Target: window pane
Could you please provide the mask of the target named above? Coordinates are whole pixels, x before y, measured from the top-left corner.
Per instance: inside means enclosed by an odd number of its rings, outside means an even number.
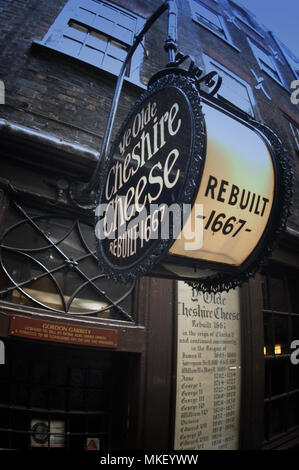
[[[262,60],[260,61],[262,66],[262,67],[270,76],[276,80],[280,81],[279,75],[278,74],[275,70],[274,67],[271,67],[266,63]]]
[[[90,31],[90,33],[86,41],[86,44],[94,48],[102,51],[105,52],[107,47],[108,42],[108,38],[104,35],[98,32],[94,31]]]
[[[265,398],[270,398],[271,394],[271,362],[269,361],[265,361],[265,375],[264,390],[264,394]]]
[[[73,56],[76,57],[79,55],[81,47],[82,47],[82,43],[68,37],[64,36],[63,37],[59,44],[59,49],[65,53]]]
[[[136,28],[136,19],[124,13],[120,12],[119,15],[119,17],[118,24],[121,25],[127,29],[132,31],[134,32]]]
[[[271,404],[271,436],[278,435],[276,434],[281,434],[285,429],[284,422],[285,424],[285,413],[286,411],[285,400],[276,400],[278,401],[273,401]]]
[[[119,74],[123,62],[111,56],[108,55],[105,57],[104,64],[112,73]]]
[[[269,439],[270,431],[270,420],[271,404],[267,403],[266,405],[265,403],[264,414],[264,436],[265,440],[267,440]]]
[[[229,101],[235,105],[249,114],[252,114],[252,108],[249,100],[247,91],[245,87],[232,78],[224,75],[223,73],[219,73],[223,76],[223,81],[221,87],[218,94],[222,96]]]
[[[292,319],[292,327],[293,339],[298,339],[299,341],[299,316],[294,316]],[[298,377],[299,375],[299,369],[298,371]]]
[[[98,50],[87,45],[82,49],[80,56],[80,58],[86,61],[87,62],[97,66],[101,66],[103,64],[104,54],[104,53]]]
[[[213,12],[208,8],[207,8],[200,4],[196,2],[195,6],[195,10],[198,15],[198,16],[207,21],[218,28],[221,28],[221,24],[220,22],[217,14]]]
[[[271,361],[271,396],[273,397],[277,395],[279,395],[287,391],[286,388],[286,376],[289,360],[280,359],[276,359]]]
[[[115,35],[114,34],[114,27],[115,23],[110,19],[101,17],[102,16],[98,16],[95,21],[94,24],[94,28],[99,30],[111,36]]]
[[[253,111],[248,92],[246,86],[238,80],[232,75],[231,75],[212,61],[210,64],[210,69],[217,71],[222,78],[222,84],[220,89],[217,95],[224,98],[233,104],[247,113],[253,115]]]
[[[241,19],[241,21],[245,23],[250,26],[251,26],[251,24],[245,13],[245,12],[240,11],[238,10],[239,11],[234,11],[235,16],[240,19]]]
[[[76,17],[83,23],[90,25],[92,25],[94,21],[96,16],[95,12],[93,12],[82,7],[79,7],[79,11],[77,12]]]
[[[116,23],[119,17],[119,10],[108,5],[102,4],[101,6],[100,13],[102,17],[110,20]]]
[[[299,397],[297,393],[296,395],[292,396],[289,398],[288,415],[288,427],[291,428],[295,426],[298,426],[299,422]]]
[[[258,49],[258,54],[261,61],[268,67],[273,70],[275,69],[275,66],[273,62],[272,61],[270,56],[260,49]]]
[[[288,284],[290,300],[290,304],[291,304],[290,308],[291,312],[298,313],[299,313],[299,281],[298,277],[294,276],[290,276],[288,280]]]
[[[108,50],[109,55],[122,61],[123,62],[124,62],[127,55],[127,48],[123,45],[116,41],[112,40],[109,47],[109,52]]]
[[[281,81],[275,61],[273,59],[268,53],[264,51],[259,47],[254,44],[250,41],[249,42],[250,44],[254,54],[259,63],[260,67],[268,73],[271,77],[280,82],[282,82]]]
[[[298,364],[292,364],[291,361],[289,365],[290,369],[290,390],[299,390],[299,377]]]
[[[287,305],[286,294],[284,286],[284,282],[282,278],[278,277],[271,276],[269,280],[269,287],[270,301],[271,309],[274,310],[287,312],[288,310]]]
[[[288,353],[289,348],[288,333],[288,319],[289,318],[284,315],[278,315],[274,314],[274,346],[279,345],[281,350],[281,354]],[[275,355],[276,354],[280,354],[278,346],[276,351],[274,350]]]
[[[87,34],[88,30],[88,28],[84,26],[79,23],[72,20],[69,23],[70,28],[73,28],[68,30],[68,36],[72,35],[70,34],[74,34],[76,33],[71,30],[73,29],[78,30],[76,31],[81,32]],[[74,36],[73,36],[71,37],[76,37]],[[84,38],[84,36],[81,37]]]
[[[264,316],[264,348],[266,348],[264,352],[268,355],[274,354],[273,342],[272,337],[272,314],[265,313]]]
[[[269,309],[270,307],[269,301],[268,286],[267,278],[265,275],[261,275],[261,285],[263,301],[263,308],[265,309]]]
[[[114,32],[113,36],[119,39],[120,39],[128,44],[132,44],[133,42],[134,36],[134,32],[119,24],[117,25],[115,25]]]

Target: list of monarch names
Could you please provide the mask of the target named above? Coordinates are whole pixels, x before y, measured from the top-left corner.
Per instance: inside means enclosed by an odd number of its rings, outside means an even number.
[[[239,429],[241,370],[240,339],[240,323],[239,290],[235,289],[228,292],[214,293],[204,293],[199,291],[183,282],[178,281],[178,315],[176,409],[174,450],[233,450],[238,449]]]

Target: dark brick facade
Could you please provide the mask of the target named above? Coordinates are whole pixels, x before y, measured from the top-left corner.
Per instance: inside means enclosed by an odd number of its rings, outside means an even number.
[[[10,196],[35,209],[47,210],[69,215],[82,216],[82,220],[94,223],[94,211],[84,211],[73,205],[67,190],[73,182],[87,182],[95,167],[104,133],[117,77],[101,69],[45,47],[41,42],[68,0],[0,0],[0,79],[5,83],[5,104],[0,104],[0,159],[1,163],[0,186],[0,208],[8,209]],[[119,435],[128,448],[154,449],[171,448],[171,429],[174,419],[174,382],[177,302],[176,284],[173,280],[146,277],[139,280],[134,295],[136,322],[129,325],[110,321],[110,317],[86,319],[97,326],[103,324],[119,331],[119,349],[112,365],[119,374],[119,381],[115,387],[115,418],[124,419]],[[193,55],[197,66],[204,67],[204,53],[238,76],[250,86],[254,97],[255,118],[269,126],[280,136],[290,155],[295,176],[295,186],[293,211],[288,223],[289,232],[283,240],[276,259],[284,265],[299,264],[298,248],[299,216],[299,154],[286,117],[299,128],[299,105],[292,105],[290,83],[296,79],[271,35],[252,19],[253,28],[239,23],[239,28],[231,21],[233,4],[230,0],[202,0],[203,4],[221,15],[233,43],[225,41],[202,25],[192,20],[189,0],[176,0],[178,7],[178,48],[182,53]],[[263,355],[262,290],[266,281],[260,280],[263,274],[259,274],[244,287],[241,307],[244,324],[244,386],[242,407],[246,404],[243,427],[246,431],[247,448],[261,448],[263,393]],[[122,92],[112,138],[153,74],[166,66],[168,59],[164,46],[167,28],[167,13],[164,13],[151,28],[144,41],[144,55],[140,69],[141,86],[125,81]],[[287,89],[280,85],[261,70],[247,40],[246,35],[267,50],[275,49],[284,65],[279,64]],[[146,21],[161,4],[163,0],[115,0],[110,2],[132,12]],[[14,312],[34,316],[30,307],[7,302],[1,298],[0,321],[0,336],[7,339],[9,316]],[[271,100],[258,87],[252,70],[263,79],[262,83]],[[74,316],[65,314],[61,319],[81,323]],[[125,411],[130,409],[130,430],[126,426]],[[38,309],[40,317],[51,315],[46,311]],[[297,407],[296,438],[298,439],[298,409]],[[298,294],[294,281],[292,294]],[[273,291],[278,296],[280,290],[274,286]],[[6,217],[0,211],[0,223]]]
[[[11,122],[42,131],[60,138],[98,151],[105,127],[113,92],[112,84],[116,82],[116,78],[77,60],[68,58],[37,46],[35,41],[41,41],[66,2],[62,0],[47,2],[43,0],[17,0],[11,1],[1,0],[1,76],[6,88],[6,104],[0,109],[1,117]],[[257,118],[262,120],[281,136],[290,153],[295,174],[298,175],[298,156],[294,151],[294,142],[283,113],[289,116],[295,123],[299,123],[299,107],[290,102],[290,92],[275,82],[261,71],[247,41],[246,36],[253,38],[267,49],[271,46],[277,49],[271,36],[256,24],[256,30],[264,35],[264,40],[244,24],[239,30],[233,23],[226,20],[226,27],[231,36],[234,47],[222,40],[204,27],[192,20],[189,2],[185,0],[178,0],[178,42],[179,50],[192,55],[199,66],[203,64],[202,51],[213,58],[251,85],[257,105]],[[140,72],[141,80],[145,85],[152,74],[164,67],[167,61],[167,56],[163,48],[166,33],[167,15],[163,14],[154,25],[146,36],[144,47],[148,54],[144,58]],[[143,90],[125,83],[119,106],[118,119],[114,131],[115,132],[136,99]],[[157,0],[146,2],[139,0],[132,2],[121,0],[115,3],[146,19],[160,6],[161,2]],[[230,12],[232,5],[228,0],[223,0],[217,3],[206,0],[202,2],[218,13]],[[293,215],[288,223],[294,228],[299,230],[299,195],[296,188],[294,200]],[[268,100],[261,90],[255,89],[256,81],[250,70],[252,67],[259,76],[265,77],[263,84],[273,100]],[[290,84],[295,78],[286,63],[282,71],[286,83]]]

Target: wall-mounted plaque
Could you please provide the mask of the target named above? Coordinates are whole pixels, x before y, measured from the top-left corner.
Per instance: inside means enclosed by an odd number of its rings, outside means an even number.
[[[202,292],[182,282],[178,282],[178,313],[176,407],[175,432],[174,450],[231,450],[238,449],[239,441],[239,423],[241,382],[240,323],[239,293],[238,288],[227,293],[214,293]]]
[[[57,322],[47,321],[29,317],[15,315],[10,318],[10,324],[9,335],[38,340],[53,342],[73,344],[83,346],[113,348],[117,348],[118,342],[118,334],[117,330],[98,328],[91,328],[91,327],[75,325],[63,322]]]

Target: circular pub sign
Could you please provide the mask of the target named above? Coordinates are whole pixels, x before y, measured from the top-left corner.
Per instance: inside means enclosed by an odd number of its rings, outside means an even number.
[[[256,271],[265,257],[270,251],[275,238],[285,225],[291,194],[290,187],[291,177],[286,155],[279,140],[272,131],[248,117],[237,115],[230,109],[224,109],[217,100],[205,99],[199,92],[195,79],[183,71],[161,73],[152,80],[147,92],[138,100],[122,127],[114,143],[100,182],[96,213],[97,252],[101,267],[109,278],[123,282],[148,274],[186,280],[202,290],[226,290],[240,284]]]

